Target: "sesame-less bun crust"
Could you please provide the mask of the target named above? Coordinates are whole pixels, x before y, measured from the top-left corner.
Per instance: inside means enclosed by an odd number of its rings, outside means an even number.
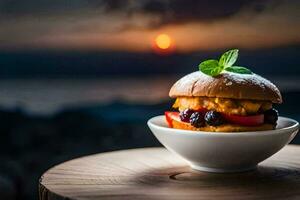
[[[257,100],[270,101],[274,103],[282,103],[282,97],[277,87],[272,83],[268,80],[256,74],[240,74],[227,72],[221,74],[216,77],[212,77],[205,74],[199,71],[186,75],[175,83],[172,87],[169,93],[170,97],[174,98],[179,97],[214,97],[225,98],[238,99]]]

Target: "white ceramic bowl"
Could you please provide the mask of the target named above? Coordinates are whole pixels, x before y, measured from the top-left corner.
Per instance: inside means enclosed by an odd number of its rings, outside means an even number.
[[[281,149],[293,139],[299,130],[299,124],[297,121],[283,117],[279,117],[277,126],[275,130],[248,132],[215,132],[193,131],[168,128],[164,116],[158,116],[148,120],[148,125],[158,140],[170,151],[178,155],[187,161],[192,168],[197,170],[222,173],[229,172],[238,172],[250,170],[255,168],[259,162],[263,161],[277,152]]]

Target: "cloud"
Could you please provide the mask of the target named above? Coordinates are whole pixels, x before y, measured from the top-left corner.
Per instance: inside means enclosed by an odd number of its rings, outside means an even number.
[[[132,1],[126,1],[128,6],[124,6],[124,1],[115,1],[105,0],[103,2],[107,11],[122,12],[126,12],[131,16],[137,14],[141,14],[153,16],[159,16],[160,20],[158,24],[151,24],[157,26],[168,24],[172,24],[189,22],[194,21],[202,21],[214,20],[222,18],[231,16],[238,12],[242,7],[249,4],[254,2],[250,0],[230,0],[232,1],[214,0],[195,1],[193,0],[154,0]],[[263,0],[255,3],[257,6],[262,5]]]
[[[39,17],[37,16],[55,15],[61,13],[66,13],[74,11],[83,10],[94,8],[95,8],[95,5],[86,0],[74,0],[70,1],[64,0],[27,0],[23,1],[17,0],[0,0],[0,12],[2,15],[18,17],[27,16],[34,16]]]
[[[73,1],[65,0],[28,0],[24,1],[14,0],[0,0],[0,14],[4,15],[17,17],[28,16],[33,16],[37,17],[44,16],[54,16],[61,13],[68,14],[81,12],[98,13],[104,12],[107,14],[116,14],[114,13],[125,15],[129,17],[136,14],[151,15],[158,15],[164,23],[174,23],[179,22],[201,20],[199,21],[216,19],[232,15],[239,11],[239,9],[254,1],[248,0],[232,0],[225,2],[222,0],[204,0],[200,1],[188,0],[71,0]]]

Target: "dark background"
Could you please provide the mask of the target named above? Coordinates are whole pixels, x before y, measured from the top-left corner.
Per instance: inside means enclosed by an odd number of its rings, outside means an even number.
[[[162,114],[171,107],[173,100],[168,98],[168,90],[175,81],[185,74],[198,70],[197,66],[203,59],[218,58],[221,53],[230,48],[240,48],[240,54],[238,63],[269,79],[279,87],[283,95],[284,103],[276,106],[281,115],[300,120],[300,70],[299,66],[300,50],[299,11],[300,6],[298,1],[265,0],[261,1],[196,1],[141,0],[137,1],[100,1],[78,0],[74,1],[38,0],[21,1],[11,0],[0,0],[0,160],[0,199],[37,199],[38,178],[49,168],[64,161],[81,156],[108,151],[141,147],[160,146],[146,125],[147,119]],[[160,50],[153,46],[152,41],[159,33],[165,33],[170,36],[174,45],[174,49]],[[300,144],[299,135],[291,143]]]

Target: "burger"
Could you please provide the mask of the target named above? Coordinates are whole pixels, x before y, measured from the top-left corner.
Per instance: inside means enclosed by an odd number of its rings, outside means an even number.
[[[278,111],[273,108],[273,104],[278,104],[282,103],[282,97],[277,87],[268,80],[252,72],[248,68],[234,65],[238,56],[238,50],[234,49],[226,52],[221,56],[219,60],[210,59],[199,64],[199,71],[194,72],[183,77],[174,84],[170,90],[169,97],[176,99],[173,105],[173,111],[169,111],[165,112],[166,120],[168,124],[171,128],[199,131],[222,132],[232,132],[255,131],[270,130],[275,129],[278,118]]]

